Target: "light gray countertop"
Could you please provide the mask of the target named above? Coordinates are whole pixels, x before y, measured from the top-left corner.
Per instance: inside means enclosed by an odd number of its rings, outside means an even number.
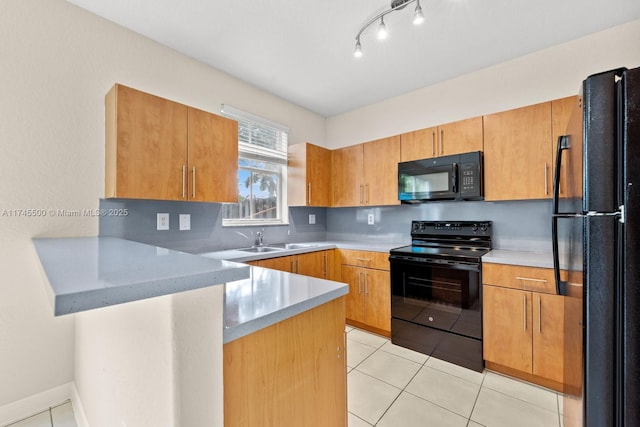
[[[56,316],[148,298],[225,283],[249,277],[250,267],[242,264],[203,257],[112,237],[81,237],[77,238],[35,238],[33,243],[50,286],[47,290]]]
[[[400,242],[388,243],[357,241],[319,241],[317,242],[304,242],[305,248],[289,249],[278,251],[258,253],[252,253],[234,249],[216,251],[201,253],[198,255],[210,258],[238,262],[245,262],[271,258],[293,255],[323,250],[336,249],[334,248],[371,251],[376,252],[389,252],[391,249],[409,244],[410,242],[404,243]],[[270,245],[267,242],[266,246]]]
[[[551,252],[534,252],[524,251],[496,250],[494,249],[482,257],[482,262],[484,263],[505,264],[546,268],[553,268],[553,258]]]
[[[342,283],[269,269],[257,267],[251,267],[250,278],[225,284],[224,325],[223,341],[226,343],[318,306],[348,293],[348,285]]]

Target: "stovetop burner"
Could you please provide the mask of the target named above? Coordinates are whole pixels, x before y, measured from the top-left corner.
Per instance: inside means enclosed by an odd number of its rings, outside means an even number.
[[[413,221],[411,228],[412,245],[392,249],[390,253],[394,256],[417,261],[428,259],[439,259],[443,262],[469,262],[478,263],[481,257],[491,249],[491,221],[436,221]]]

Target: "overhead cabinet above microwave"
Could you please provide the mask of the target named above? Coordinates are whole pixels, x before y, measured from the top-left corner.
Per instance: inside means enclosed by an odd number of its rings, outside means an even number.
[[[481,151],[474,152],[398,163],[398,197],[401,203],[416,203],[434,200],[483,200],[484,191],[483,186],[483,156]]]
[[[402,162],[477,151],[483,151],[483,122],[482,117],[475,117],[467,119],[453,122],[441,125],[405,133],[400,135],[401,143],[401,160]]]

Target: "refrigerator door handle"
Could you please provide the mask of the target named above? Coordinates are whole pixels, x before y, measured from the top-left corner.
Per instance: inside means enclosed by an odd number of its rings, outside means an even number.
[[[575,214],[559,214],[559,190],[561,174],[562,156],[563,151],[570,147],[568,136],[564,135],[558,138],[557,148],[556,163],[554,173],[553,187],[552,208],[552,246],[553,256],[554,274],[556,286],[556,295],[563,295],[566,290],[566,284],[561,281],[560,274],[559,258],[558,237],[558,221],[560,217],[580,216]]]

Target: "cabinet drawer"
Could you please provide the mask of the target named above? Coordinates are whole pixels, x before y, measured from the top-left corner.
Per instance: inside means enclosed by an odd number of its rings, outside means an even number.
[[[384,270],[389,270],[389,253],[383,252],[365,251],[355,250],[339,249],[340,264],[353,265],[363,267]]]
[[[538,292],[555,294],[555,281],[553,269],[500,264],[493,264],[487,263],[482,265],[482,271],[483,283],[498,286]]]

